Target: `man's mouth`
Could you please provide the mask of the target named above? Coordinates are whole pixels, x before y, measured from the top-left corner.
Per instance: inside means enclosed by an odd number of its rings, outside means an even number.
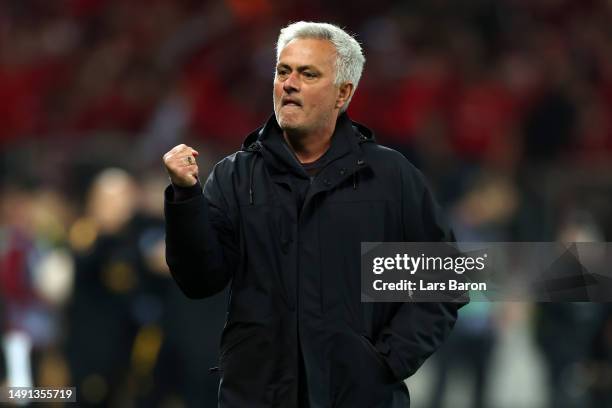
[[[301,107],[301,102],[300,104],[297,100],[289,99],[285,99],[282,101],[282,105],[283,107],[288,106],[294,106]]]

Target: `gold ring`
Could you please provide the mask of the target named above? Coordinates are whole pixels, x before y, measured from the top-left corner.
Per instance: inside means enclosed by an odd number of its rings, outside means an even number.
[[[193,163],[193,161],[192,156],[188,156],[186,157],[188,165],[192,165]]]

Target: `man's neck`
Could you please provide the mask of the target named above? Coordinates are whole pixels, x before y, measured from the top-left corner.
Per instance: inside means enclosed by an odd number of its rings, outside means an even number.
[[[300,163],[310,163],[314,162],[324,155],[331,145],[331,139],[335,129],[335,122],[332,127],[318,130],[318,131],[305,134],[299,133],[293,133],[289,131],[283,131],[283,135],[288,145],[292,149]]]

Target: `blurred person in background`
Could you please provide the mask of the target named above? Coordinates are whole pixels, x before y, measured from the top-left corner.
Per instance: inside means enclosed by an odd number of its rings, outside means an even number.
[[[446,344],[444,344],[436,355],[434,361],[435,367],[434,382],[430,397],[429,408],[439,408],[447,406],[442,402],[452,400],[448,398],[447,387],[448,378],[460,371],[463,378],[469,378],[473,380],[470,396],[470,407],[477,408],[485,408],[489,406],[486,398],[489,390],[490,372],[490,364],[493,350],[495,346],[497,330],[495,319],[494,310],[491,303],[480,301],[471,303],[461,310],[461,317]]]
[[[606,323],[609,315],[609,308],[603,304],[584,302],[564,302],[537,303],[534,317],[536,342],[541,349],[546,364],[548,387],[548,406],[552,408],[575,408],[587,406],[595,407],[606,406],[597,404],[588,405],[593,402],[609,398],[611,387],[602,387],[606,382],[605,377],[599,377],[604,371],[598,370],[606,365],[590,364],[592,360],[599,360],[605,364],[607,343]],[[600,242],[603,236],[592,214],[584,208],[574,208],[569,205],[557,232],[557,241],[565,243],[584,242]]]
[[[487,408],[491,376],[491,362],[501,326],[499,322],[500,309],[490,302],[480,300],[472,302],[461,310],[461,316],[454,330],[434,358],[434,379],[429,402],[429,408],[442,408],[445,402],[451,400],[448,396],[448,380],[454,373],[461,372],[461,378],[470,378],[472,386],[469,406],[475,408]],[[452,216],[451,220],[458,242],[480,242],[509,241],[511,237],[510,221],[514,219],[520,205],[521,197],[513,182],[508,176],[481,171],[473,180],[464,195],[460,197],[451,212]]]
[[[126,389],[126,379],[130,371],[131,351],[138,329],[133,317],[130,303],[139,280],[141,264],[133,230],[129,224],[134,214],[136,206],[136,183],[126,171],[115,168],[106,170],[97,175],[88,192],[85,216],[76,221],[71,230],[73,246],[76,252],[76,268],[75,287],[67,310],[68,330],[65,348],[70,367],[72,384],[77,387],[77,399],[85,406],[114,404],[129,395]]]
[[[588,366],[594,356],[602,362],[606,361],[605,354],[592,354],[594,350],[605,351],[606,343],[606,331],[597,331],[601,327],[606,327],[602,323],[606,315],[605,307],[599,304],[587,303],[552,302],[536,304],[534,319],[536,340],[544,358],[548,384],[548,407],[555,408],[603,407],[608,405],[590,404],[589,398],[594,397],[593,401],[609,399],[611,389],[604,377],[597,378],[598,374],[606,373],[598,369],[606,366]],[[594,344],[598,344],[598,348],[593,348]],[[566,329],[571,326],[571,330]]]
[[[178,296],[179,292],[171,280],[164,258],[164,233],[160,207],[151,198],[151,190],[160,188],[159,181],[147,176],[138,186],[130,173],[118,168],[107,168],[97,174],[90,186],[84,215],[75,221],[71,229],[71,238],[76,258],[76,279],[67,314],[68,332],[64,346],[70,369],[71,383],[77,387],[80,404],[86,406],[105,406],[130,403],[141,406],[182,404],[189,407],[204,406],[215,403],[217,382],[201,366],[216,359],[211,349],[217,340],[222,323],[220,317],[213,313],[225,304],[221,299],[198,305],[188,304]],[[210,325],[205,328],[194,321],[205,317]],[[177,322],[183,324],[178,331]]]
[[[6,379],[9,386],[52,386],[65,385],[68,380],[66,364],[60,353],[64,307],[72,287],[73,271],[73,260],[67,248],[66,226],[70,215],[69,206],[61,195],[51,189],[38,186],[21,179],[20,183],[4,185],[0,194],[0,294],[4,307],[2,313],[2,344],[6,357]]]
[[[202,189],[198,178],[197,151],[187,145],[178,145],[163,156],[172,184],[165,190],[167,261],[175,280],[189,298],[207,297],[221,290],[231,281],[231,291],[227,322],[222,336],[219,364],[219,406],[226,407],[406,407],[410,405],[408,392],[404,383],[443,342],[454,325],[460,303],[360,303],[360,242],[365,241],[445,241],[453,239],[419,171],[397,152],[377,145],[370,129],[351,121],[345,112],[361,76],[364,59],[360,45],[346,32],[330,24],[297,22],[282,29],[277,44],[277,61],[273,95],[274,114],[263,127],[247,136],[241,151],[218,163]]]

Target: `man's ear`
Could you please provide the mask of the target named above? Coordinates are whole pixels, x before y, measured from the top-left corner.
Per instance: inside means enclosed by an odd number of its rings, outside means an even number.
[[[342,108],[345,104],[352,94],[354,87],[352,83],[348,82],[344,83],[339,86],[339,91],[336,103],[336,108]]]

